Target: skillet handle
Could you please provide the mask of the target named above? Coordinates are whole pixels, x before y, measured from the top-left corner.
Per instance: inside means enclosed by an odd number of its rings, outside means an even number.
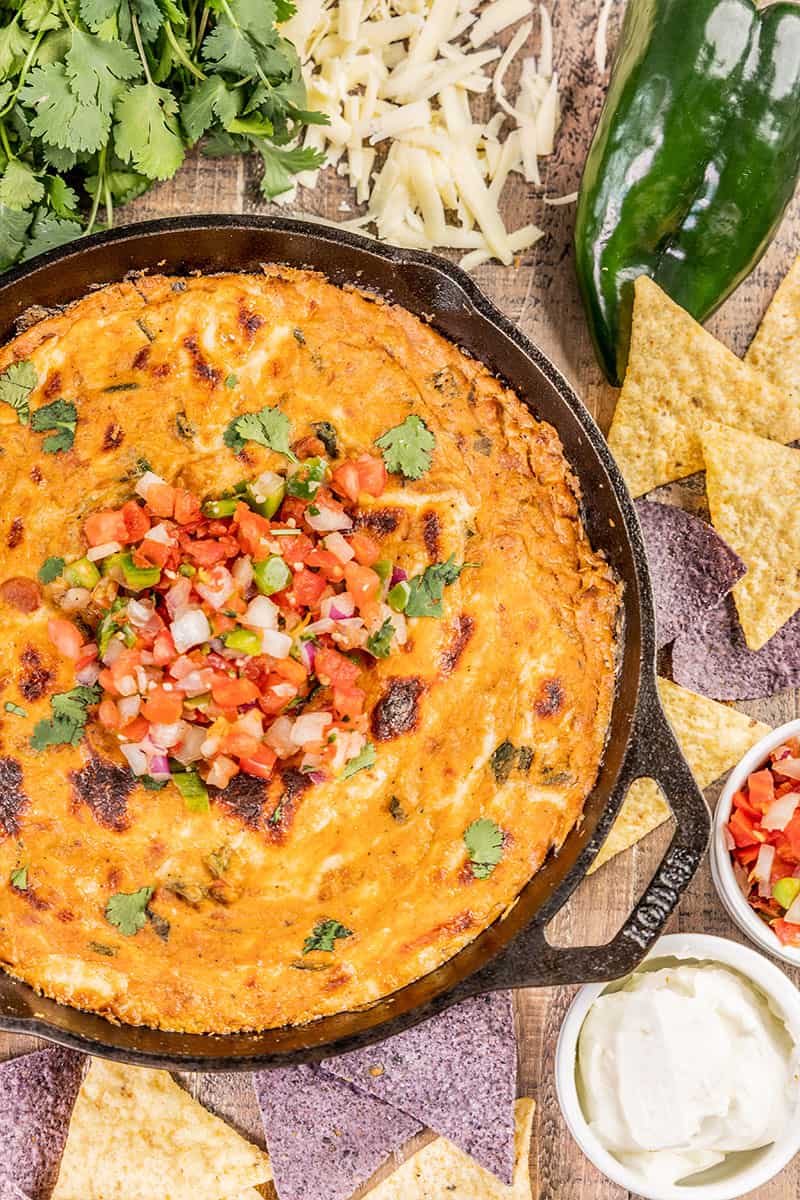
[[[493,960],[465,982],[471,995],[506,988],[606,981],[622,977],[634,969],[652,947],[704,857],[710,834],[710,812],[685,760],[662,709],[653,677],[643,681],[634,726],[612,799],[625,796],[632,782],[641,777],[653,778],[663,790],[676,821],[675,834],[659,866],[629,918],[611,942],[597,947],[554,948],[546,939],[543,928],[555,913],[546,909],[543,920],[532,922]],[[594,858],[601,845],[602,839],[589,844],[583,856]]]

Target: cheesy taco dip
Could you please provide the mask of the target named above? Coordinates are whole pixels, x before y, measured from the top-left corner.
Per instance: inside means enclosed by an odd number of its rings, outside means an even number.
[[[407,312],[304,272],[269,267],[263,274],[186,278],[145,277],[103,288],[29,328],[0,352],[0,615],[0,963],[47,996],[124,1022],[197,1033],[263,1029],[363,1006],[431,971],[497,918],[578,820],[601,761],[613,696],[618,586],[582,530],[575,484],[557,436],[491,375]]]

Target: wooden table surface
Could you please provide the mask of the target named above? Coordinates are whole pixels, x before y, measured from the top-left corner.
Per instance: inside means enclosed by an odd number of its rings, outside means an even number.
[[[541,191],[513,176],[503,202],[512,229],[534,220],[547,234],[515,267],[488,265],[475,272],[476,281],[510,318],[561,368],[605,430],[613,410],[616,395],[602,380],[589,345],[574,278],[571,249],[574,206],[554,207],[543,204]],[[516,994],[520,1059],[520,1093],[534,1096],[538,1105],[532,1160],[534,1195],[544,1200],[622,1200],[626,1193],[597,1172],[574,1144],[561,1117],[555,1093],[553,1069],[557,1032],[576,988],[530,989]],[[543,163],[544,194],[559,195],[575,191],[608,76],[600,74],[594,60],[595,23],[601,0],[553,0],[553,19],[564,116],[555,155]],[[645,887],[670,837],[668,825],[585,881],[549,928],[550,940],[556,944],[601,944],[613,936]],[[238,160],[210,160],[194,155],[173,181],[159,186],[128,208],[122,218],[131,221],[176,214],[287,211],[259,203],[257,163]],[[777,238],[757,270],[718,313],[708,327],[738,353],[743,353],[778,282],[800,250],[800,197],[796,197]],[[700,931],[743,940],[720,906],[706,862],[698,873],[666,931]],[[221,1105],[211,1077],[184,1078],[187,1087],[256,1140],[259,1136],[257,1115],[246,1085],[237,1099]],[[288,211],[311,213],[341,220],[340,203],[350,195],[333,171],[327,171],[315,191],[302,193]],[[739,707],[773,725],[798,716],[798,696],[787,692],[768,701],[743,704]],[[794,1200],[800,1190],[800,1158],[776,1179],[752,1195],[760,1200]],[[0,1035],[0,1058],[37,1048],[34,1039]],[[608,43],[612,46],[623,2],[614,0]],[[697,502],[688,486],[672,490],[672,498]],[[712,807],[720,785],[707,793]]]

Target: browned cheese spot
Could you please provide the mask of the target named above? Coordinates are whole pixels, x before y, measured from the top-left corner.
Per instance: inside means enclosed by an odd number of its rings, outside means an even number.
[[[22,770],[18,761],[10,757],[2,757],[0,761],[0,832],[8,836],[16,836],[20,829],[18,818],[29,802],[29,798],[22,788],[23,778]]]
[[[282,788],[279,799],[272,809],[267,824],[270,840],[278,844],[285,842],[291,828],[297,808],[296,802],[312,785],[312,781],[308,773],[304,773],[295,768],[287,767],[282,770],[280,777]]]
[[[102,451],[109,451],[117,449],[122,443],[124,439],[124,432],[120,425],[112,421],[106,428],[102,444]]]
[[[47,399],[51,399],[57,395],[62,389],[62,382],[60,373],[57,371],[49,376],[43,389],[43,396]]]
[[[439,557],[441,525],[438,515],[433,511],[426,511],[423,515],[423,535],[425,546],[431,562],[437,562]]]
[[[268,783],[254,776],[240,773],[231,780],[226,787],[212,794],[212,798],[223,807],[225,811],[241,820],[243,824],[252,829],[261,828],[264,810],[268,801]]]
[[[122,832],[128,827],[127,800],[135,786],[135,779],[129,770],[93,754],[90,759],[80,771],[70,773],[75,803],[83,802],[88,807],[99,824],[115,832]]]
[[[38,485],[42,482],[42,474],[38,465],[34,464],[31,468],[29,474],[32,481]]]
[[[389,678],[385,693],[376,704],[371,717],[371,729],[376,741],[387,741],[416,729],[419,717],[418,707],[420,697],[425,689],[419,677]]]
[[[28,646],[22,653],[20,660],[23,672],[18,684],[21,693],[25,699],[32,702],[41,699],[48,689],[53,678],[53,673],[44,667],[40,654],[33,646]]]
[[[26,577],[13,577],[4,581],[0,587],[0,598],[5,603],[21,612],[30,614],[40,607],[42,598],[41,590],[37,582]]]
[[[464,651],[474,632],[475,626],[475,619],[468,615],[463,613],[455,619],[453,637],[450,643],[443,652],[440,661],[440,674],[448,677],[455,670]]]
[[[543,681],[539,689],[539,697],[534,704],[534,710],[539,717],[546,718],[557,715],[564,705],[565,697],[561,682],[556,678]]]
[[[257,314],[249,311],[243,301],[239,302],[238,321],[248,339],[251,340],[255,333],[264,323],[263,318]]]
[[[16,517],[12,520],[7,537],[7,545],[9,549],[13,549],[19,546],[23,540],[24,536],[24,525],[22,517]]]
[[[193,361],[193,367],[195,374],[200,380],[210,383],[213,388],[220,382],[221,372],[209,364],[203,356],[194,336],[186,336],[183,345],[189,353]]]
[[[132,367],[135,369],[142,369],[147,363],[149,359],[151,350],[150,346],[147,345],[140,348],[135,355],[132,362]]]
[[[397,509],[385,508],[356,514],[354,522],[355,529],[367,528],[369,532],[380,538],[387,536],[395,531],[400,521],[400,513]]]

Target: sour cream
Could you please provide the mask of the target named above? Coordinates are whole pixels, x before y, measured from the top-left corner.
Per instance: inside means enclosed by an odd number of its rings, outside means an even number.
[[[685,965],[636,974],[621,990],[598,997],[583,1023],[578,1045],[578,1086],[585,1117],[601,1144],[622,1163],[654,1184],[671,1185],[721,1162],[727,1153],[761,1148],[781,1137],[791,1117],[797,1086],[797,1048],[783,1023],[771,1010],[764,996],[733,970],[717,964]]]

